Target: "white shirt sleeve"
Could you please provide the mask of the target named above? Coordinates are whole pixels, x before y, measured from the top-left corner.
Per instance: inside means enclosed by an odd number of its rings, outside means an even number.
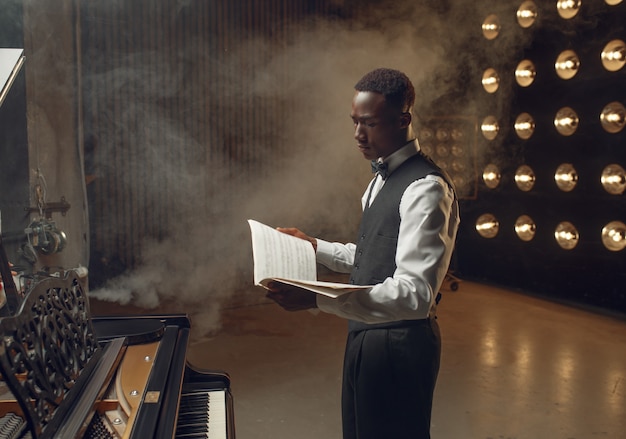
[[[409,185],[402,196],[399,208],[401,220],[395,259],[397,268],[392,276],[368,290],[356,292],[333,299],[318,295],[317,304],[322,311],[350,319],[370,323],[379,323],[398,320],[426,318],[434,304],[435,297],[442,284],[449,266],[459,222],[458,206],[452,190],[440,176],[430,175]],[[318,239],[317,260],[335,271],[350,272],[354,258],[355,244],[329,243]]]

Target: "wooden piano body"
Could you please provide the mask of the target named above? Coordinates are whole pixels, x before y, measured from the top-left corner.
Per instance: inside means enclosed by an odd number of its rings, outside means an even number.
[[[0,386],[0,438],[134,438],[210,438],[231,439],[235,438],[233,403],[228,374],[217,371],[200,370],[187,363],[186,354],[191,322],[185,315],[150,315],[127,317],[90,317],[88,298],[77,275],[71,271],[63,277],[44,278],[24,297],[16,315],[0,318],[0,370],[3,380]]]

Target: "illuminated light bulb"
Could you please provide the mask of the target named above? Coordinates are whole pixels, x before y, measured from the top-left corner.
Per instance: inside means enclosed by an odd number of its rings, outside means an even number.
[[[465,148],[460,144],[456,143],[451,146],[451,152],[453,156],[458,157],[463,157],[465,154]]]
[[[626,63],[626,44],[623,40],[615,39],[606,44],[601,53],[601,60],[604,68],[609,71],[615,72],[623,68]]]
[[[500,80],[499,76],[495,69],[491,68],[487,68],[483,74],[482,79],[482,84],[484,89],[489,93],[494,93],[498,90],[499,86]]]
[[[483,35],[486,39],[491,40],[495,39],[498,35],[501,28],[497,14],[492,14],[487,16],[482,25],[482,29]]]
[[[576,16],[580,10],[581,4],[581,0],[558,0],[557,3],[557,9],[560,16],[565,19],[570,19]]]
[[[576,53],[572,50],[565,50],[559,54],[556,60],[555,64],[555,68],[557,75],[561,78],[566,80],[572,78],[576,75],[579,70],[580,66],[580,61]]]
[[[620,4],[623,1],[621,0],[605,0],[606,4],[607,4],[612,6]]]
[[[525,165],[521,165],[516,171],[514,179],[516,184],[519,189],[525,192],[530,191],[533,187],[535,183],[536,178],[534,172],[531,167]]]
[[[482,177],[485,184],[488,188],[492,189],[496,188],[499,184],[501,180],[501,174],[499,168],[494,164],[488,164],[483,171]]]
[[[601,183],[604,189],[609,193],[615,195],[621,195],[626,189],[626,172],[623,167],[617,164],[610,164],[604,168],[601,177]]]
[[[578,181],[578,175],[573,165],[568,163],[564,163],[559,166],[556,171],[554,177],[556,185],[564,192],[569,192],[574,189]]]
[[[569,250],[575,248],[578,243],[579,239],[579,234],[575,226],[569,222],[565,221],[558,224],[556,228],[554,233],[555,239],[560,247],[564,249]]]
[[[527,242],[532,240],[534,238],[536,231],[536,224],[530,216],[526,215],[521,215],[523,216],[518,217],[516,221],[514,226],[515,232],[520,239]]]
[[[493,214],[488,213],[482,215],[477,219],[475,227],[480,236],[487,238],[491,238],[495,237],[498,233],[499,229],[499,222]]]
[[[499,131],[499,125],[495,116],[487,116],[483,121],[481,125],[481,130],[484,137],[488,140],[494,140],[497,135]]]
[[[537,7],[533,1],[524,1],[520,6],[517,11],[517,20],[519,25],[523,28],[528,28],[533,25],[537,17]]]
[[[442,143],[436,145],[436,154],[440,157],[448,157],[450,153],[450,149],[449,148],[446,144]]]
[[[610,133],[617,133],[621,131],[626,124],[626,108],[619,102],[610,102],[602,111],[600,117],[601,124],[604,130]]]
[[[520,62],[517,66],[515,72],[516,82],[522,87],[527,87],[531,85],[534,81],[536,74],[536,69],[534,64],[532,61],[525,59]]]
[[[534,132],[535,128],[535,123],[533,117],[528,113],[522,113],[516,118],[514,126],[515,131],[519,138],[526,140],[530,138]]]
[[[568,107],[562,107],[557,113],[554,120],[554,125],[557,130],[561,135],[565,136],[569,136],[573,134],[576,130],[579,123],[579,119],[577,114],[572,108]]]
[[[626,224],[620,221],[612,221],[605,226],[602,230],[602,234],[601,235],[603,244],[608,250],[613,251],[619,251],[623,250],[626,246]]]

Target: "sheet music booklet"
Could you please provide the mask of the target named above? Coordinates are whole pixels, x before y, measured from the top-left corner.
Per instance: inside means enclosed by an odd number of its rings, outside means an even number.
[[[319,281],[317,279],[317,270],[315,252],[310,242],[281,232],[257,221],[249,219],[248,221],[251,231],[254,266],[254,284],[268,288],[269,282],[276,282],[307,290],[333,298],[355,291],[368,289],[372,286],[365,286]]]

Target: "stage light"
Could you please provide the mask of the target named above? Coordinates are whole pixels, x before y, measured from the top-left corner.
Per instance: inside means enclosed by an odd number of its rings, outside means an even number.
[[[460,161],[456,160],[452,160],[450,166],[452,171],[454,171],[456,173],[460,173],[464,171],[465,171],[466,167],[464,163]]]
[[[489,93],[495,93],[498,89],[500,81],[499,75],[497,74],[496,70],[492,68],[485,69],[482,79],[482,84],[484,89]]]
[[[626,172],[623,167],[617,164],[610,164],[604,168],[601,177],[601,183],[604,189],[609,193],[613,195],[620,195],[625,192],[626,186]]]
[[[491,40],[495,39],[498,35],[501,28],[497,14],[492,14],[487,16],[482,25],[482,30],[483,34],[486,39]]]
[[[608,250],[613,251],[619,251],[623,250],[626,246],[626,224],[620,221],[612,221],[605,226],[602,230],[602,241],[604,245]]]
[[[534,132],[535,128],[535,123],[533,117],[528,113],[524,112],[519,115],[516,119],[514,125],[515,131],[519,138],[526,140],[530,138]]]
[[[601,124],[604,130],[610,133],[618,133],[623,129],[626,123],[626,108],[619,102],[611,102],[603,108],[600,117]]]
[[[525,192],[530,191],[533,187],[535,183],[536,178],[534,172],[530,166],[526,165],[520,165],[516,171],[514,179],[516,184],[519,189]]]
[[[564,163],[559,166],[556,171],[554,177],[556,184],[561,190],[565,192],[569,192],[574,189],[577,183],[578,179],[578,175],[575,169],[572,164],[568,163]]]
[[[534,63],[527,59],[523,59],[517,66],[515,72],[516,82],[522,87],[527,87],[531,85],[534,81],[536,74],[536,69]]]
[[[483,171],[482,177],[485,184],[488,188],[492,189],[496,188],[499,184],[501,180],[501,174],[499,168],[494,164],[488,164]]]
[[[436,139],[443,142],[448,140],[450,136],[449,130],[441,128],[439,128],[435,131],[435,135]]]
[[[560,134],[564,136],[569,136],[573,134],[576,130],[579,123],[579,119],[577,114],[572,108],[568,107],[563,107],[557,112],[555,117],[554,122],[555,127]]]
[[[465,149],[462,145],[458,143],[454,143],[451,147],[451,152],[454,157],[463,157],[465,154]]]
[[[606,4],[611,5],[611,6],[620,4],[623,1],[621,0],[605,0]]]
[[[528,28],[533,25],[537,17],[537,7],[533,1],[524,1],[520,6],[517,11],[517,20],[519,25],[523,28]]]
[[[626,45],[623,40],[615,39],[606,44],[601,53],[601,60],[603,65],[606,70],[614,72],[623,68],[626,63]]]
[[[555,65],[555,69],[558,76],[563,79],[567,80],[572,78],[576,75],[579,70],[580,66],[580,61],[576,53],[572,50],[565,50],[559,54],[556,60]]]
[[[532,218],[527,215],[523,215],[518,217],[515,223],[515,231],[518,237],[523,241],[530,241],[534,238],[536,231],[536,225],[532,219]]]
[[[495,216],[491,213],[487,213],[482,215],[477,219],[475,227],[477,231],[482,237],[487,238],[491,238],[495,237],[498,233],[499,229],[499,223]]]
[[[450,150],[448,146],[444,143],[438,143],[436,147],[436,153],[438,157],[444,158],[448,157],[450,154]]]
[[[569,222],[565,221],[558,224],[556,228],[554,233],[555,239],[560,247],[564,249],[569,250],[575,248],[578,243],[579,239],[579,234],[575,226]]]
[[[481,130],[484,137],[488,140],[493,140],[497,136],[499,129],[499,125],[495,116],[490,115],[490,116],[485,117],[481,125]]]
[[[581,0],[558,0],[557,3],[557,9],[560,16],[565,19],[570,19],[576,16],[580,10],[581,4]]]

